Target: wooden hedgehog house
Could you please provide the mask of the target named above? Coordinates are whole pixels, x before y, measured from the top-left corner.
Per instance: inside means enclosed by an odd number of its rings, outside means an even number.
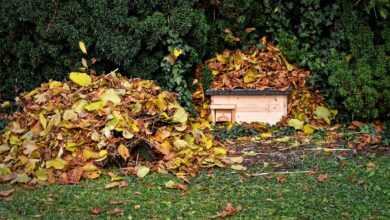
[[[264,122],[273,125],[280,121],[282,117],[287,115],[288,96],[292,90],[290,89],[283,91],[270,88],[261,90],[257,89],[208,89],[205,94],[211,96],[211,103],[210,107],[213,123],[218,122],[228,122],[226,121],[242,123],[243,122]]]

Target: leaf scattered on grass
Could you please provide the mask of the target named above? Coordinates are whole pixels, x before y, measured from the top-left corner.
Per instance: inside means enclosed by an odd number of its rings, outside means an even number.
[[[239,206],[234,207],[232,203],[228,202],[225,207],[214,216],[210,218],[224,218],[235,215],[235,214],[243,209],[241,208],[243,207]]]
[[[137,166],[137,171],[136,175],[140,178],[141,178],[145,177],[149,172],[150,170],[151,169],[145,166],[139,166],[138,168]]]
[[[232,164],[231,169],[240,171],[244,171],[247,170],[247,167],[237,164],[234,165],[233,166]]]
[[[8,189],[10,190],[0,191],[0,197],[8,197],[12,195],[15,190],[16,189]]]
[[[102,211],[102,209],[98,207],[94,207],[96,208],[92,208],[90,211],[92,215],[99,215]]]
[[[317,181],[320,182],[326,182],[324,181],[328,180],[329,176],[328,178],[328,174],[321,174],[317,177]]]
[[[172,189],[187,190],[188,186],[187,188],[187,185],[174,182],[173,180],[170,180],[166,182],[165,185],[166,188]]]

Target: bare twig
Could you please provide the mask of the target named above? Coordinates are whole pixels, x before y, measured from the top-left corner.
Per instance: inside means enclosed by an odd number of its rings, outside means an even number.
[[[322,148],[319,147],[315,148],[306,148],[302,150],[309,151],[352,151],[352,149],[340,148]]]
[[[281,172],[272,172],[256,173],[250,174],[250,176],[259,176],[272,175],[277,174],[275,175],[282,174],[295,174],[308,173],[312,171],[283,171]]]

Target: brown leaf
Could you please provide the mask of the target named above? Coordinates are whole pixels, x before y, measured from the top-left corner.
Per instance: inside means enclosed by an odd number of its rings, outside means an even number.
[[[228,202],[230,203],[227,203],[223,210],[221,210],[221,211],[216,214],[218,215],[211,217],[214,218],[223,218],[235,215],[238,212],[242,210],[241,206],[234,207],[232,204],[233,203]]]
[[[286,182],[287,180],[287,176],[285,175],[278,175],[277,177],[276,175],[276,179],[278,183],[282,184]]]
[[[116,187],[121,188],[127,187],[128,186],[128,182],[124,180],[120,181],[118,181],[112,182],[108,184],[105,185],[105,189],[111,189]]]
[[[119,216],[123,216],[124,212],[124,210],[120,208],[115,208],[108,211],[109,216],[110,215]]]
[[[317,181],[320,182],[326,182],[324,181],[328,180],[329,176],[328,178],[328,174],[321,174],[317,177]]]
[[[76,167],[78,168],[75,168],[71,170],[67,173],[69,183],[68,181],[68,183],[72,184],[76,184],[79,183],[81,178],[83,174],[83,171],[81,167]]]
[[[94,207],[96,208],[92,208],[90,211],[92,215],[99,215],[102,211],[102,209],[98,207]]]
[[[12,195],[15,190],[16,189],[9,189],[11,190],[0,191],[0,197],[8,197]]]

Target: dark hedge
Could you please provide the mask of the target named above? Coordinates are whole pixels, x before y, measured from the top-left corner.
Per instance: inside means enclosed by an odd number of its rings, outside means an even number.
[[[89,58],[96,57],[97,61],[94,67],[99,71],[109,71],[118,67],[123,72],[131,76],[157,80],[162,86],[180,93],[183,102],[189,105],[192,76],[196,65],[225,48],[246,48],[253,45],[261,46],[258,39],[266,34],[279,45],[290,61],[311,69],[314,73],[311,82],[312,87],[320,89],[331,104],[341,110],[348,119],[358,118],[362,119],[389,118],[390,100],[390,76],[389,72],[390,30],[387,15],[389,11],[389,0],[335,1],[306,0],[298,1],[252,0],[57,0],[1,0],[0,19],[0,101],[14,98],[18,93],[32,88],[49,79],[63,80],[67,77],[68,72],[79,67],[81,54],[78,48],[78,41],[83,40],[88,46]],[[185,54],[173,65],[168,65],[164,58],[172,48],[181,48]],[[247,28],[256,27],[255,31],[249,32]]]

